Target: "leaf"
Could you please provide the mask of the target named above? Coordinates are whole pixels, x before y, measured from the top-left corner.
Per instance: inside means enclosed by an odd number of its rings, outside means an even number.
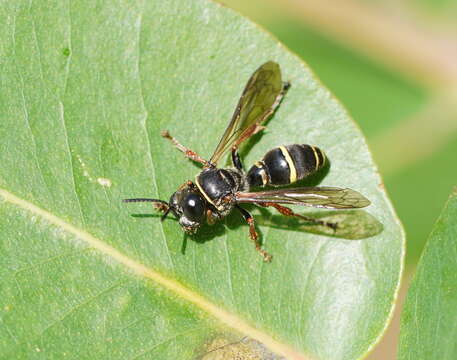
[[[307,215],[328,223],[333,223],[338,225],[336,229],[318,224],[314,224],[303,222],[296,218],[285,218],[281,215],[276,215],[270,216],[266,210],[262,212],[263,217],[261,217],[256,221],[260,224],[281,229],[308,232],[349,240],[361,240],[381,233],[383,229],[382,224],[374,217],[367,212],[362,210],[349,210],[347,211],[341,210],[339,211],[330,211],[320,212],[315,214],[309,213]]]
[[[455,325],[457,320],[457,259],[456,255],[457,251],[456,243],[457,233],[457,187],[448,200],[430,235],[418,265],[417,271],[409,289],[401,317],[401,329],[399,351],[399,359],[455,359],[457,355],[457,330]]]
[[[237,341],[245,337],[256,339],[275,352],[290,358],[354,359],[363,356],[381,336],[392,311],[402,266],[404,235],[386,196],[362,135],[341,106],[314,77],[308,67],[257,26],[233,12],[211,2],[176,0],[164,2],[142,1],[47,3],[3,2],[0,8],[1,24],[0,141],[1,285],[0,358],[115,358],[188,359],[200,357],[222,338]],[[159,136],[163,128],[201,155],[209,157],[228,122],[247,79],[258,66],[268,60],[277,61],[292,87],[265,131],[243,149],[244,163],[250,165],[275,145],[307,142],[325,150],[332,164],[321,185],[349,187],[362,193],[373,203],[366,211],[382,225],[384,231],[368,239],[352,241],[274,227],[259,226],[265,248],[275,256],[271,264],[264,264],[247,235],[247,227],[236,213],[223,222],[203,229],[189,241],[184,255],[181,251],[184,233],[173,219],[160,223],[148,204],[122,204],[121,198],[143,196],[167,199],[185,179],[192,179],[199,170]]]

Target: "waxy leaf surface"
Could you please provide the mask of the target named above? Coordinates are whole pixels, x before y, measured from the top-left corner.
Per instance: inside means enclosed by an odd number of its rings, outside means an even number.
[[[403,258],[403,235],[361,133],[340,104],[313,75],[309,68],[268,34],[245,18],[219,5],[204,0],[36,2],[4,1],[0,6],[0,262],[0,357],[14,359],[83,359],[197,359],[221,339],[238,340],[245,336],[259,340],[272,350],[289,358],[352,359],[362,357],[380,337],[389,319],[396,296]],[[149,204],[122,204],[121,199],[132,197],[155,197],[167,200],[180,184],[196,175],[199,169],[160,137],[160,131],[165,129],[203,157],[210,157],[229,121],[245,83],[258,66],[270,59],[280,64],[284,78],[293,85],[265,131],[242,149],[243,161],[248,167],[274,146],[305,142],[322,148],[331,162],[330,169],[307,184],[353,188],[373,202],[363,219],[376,219],[383,227],[375,236],[358,240],[365,232],[352,217],[348,222],[356,234],[344,239],[305,232],[300,226],[268,226],[270,211],[252,209],[265,220],[259,228],[265,248],[274,256],[272,264],[264,264],[248,237],[248,227],[235,212],[225,222],[205,228],[188,241],[183,255],[183,233],[173,218],[161,223]]]

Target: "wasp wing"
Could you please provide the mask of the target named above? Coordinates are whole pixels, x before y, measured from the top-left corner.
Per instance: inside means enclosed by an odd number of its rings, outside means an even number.
[[[263,122],[272,114],[279,103],[286,87],[282,82],[280,69],[278,64],[270,61],[259,67],[253,74],[247,83],[241,96],[231,120],[220,141],[210,160],[211,163],[216,164],[221,157],[223,155],[234,146],[237,146],[263,128],[259,125]]]
[[[263,204],[270,203],[285,204],[309,206],[318,208],[339,209],[361,208],[369,205],[371,202],[358,192],[348,188],[324,187],[304,187],[300,188],[296,188],[257,192],[240,192],[236,194],[236,201],[240,203],[252,203]]]

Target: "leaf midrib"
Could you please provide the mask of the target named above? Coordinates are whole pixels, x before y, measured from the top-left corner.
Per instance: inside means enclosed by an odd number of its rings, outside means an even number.
[[[24,210],[40,217],[52,225],[55,226],[76,237],[104,255],[123,265],[139,276],[146,278],[166,289],[176,296],[185,300],[213,317],[225,325],[245,335],[255,339],[262,343],[275,353],[284,356],[288,359],[303,360],[311,360],[309,356],[299,353],[288,345],[280,342],[274,339],[268,334],[255,328],[234,314],[227,311],[219,307],[202,296],[190,290],[174,279],[168,278],[155,270],[147,267],[141,263],[127,256],[84,230],[80,229],[32,203],[18,197],[12,193],[4,189],[0,188],[0,196],[3,200]]]

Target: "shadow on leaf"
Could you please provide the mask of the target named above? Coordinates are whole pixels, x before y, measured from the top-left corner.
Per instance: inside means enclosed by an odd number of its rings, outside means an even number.
[[[256,218],[258,224],[274,228],[297,231],[301,231],[338,238],[350,240],[358,240],[374,236],[382,232],[383,226],[374,216],[363,210],[342,210],[338,211],[330,211],[314,213],[306,213],[306,215],[325,222],[338,224],[336,230],[320,224],[307,223],[300,219],[276,215],[268,216],[262,210],[262,216]]]
[[[374,216],[363,210],[346,210],[306,213],[306,216],[328,223],[337,223],[336,229],[320,224],[307,223],[300,219],[277,214],[273,215],[266,209],[259,207],[260,215],[255,216],[256,224],[284,230],[301,231],[321,235],[350,240],[357,240],[372,237],[382,232],[383,226]],[[188,238],[197,243],[202,244],[224,234],[225,232],[246,224],[241,217],[233,213],[226,218],[226,222],[219,222],[213,225],[203,224],[197,234],[191,235],[183,234],[183,245],[181,251],[184,254]],[[131,217],[142,218],[156,218],[160,219],[160,215],[152,214],[132,214]],[[177,222],[176,218],[170,217],[173,221]]]
[[[160,220],[161,215],[155,214],[150,214],[143,213],[139,214],[131,214],[130,216],[134,217],[135,218],[159,218]]]

